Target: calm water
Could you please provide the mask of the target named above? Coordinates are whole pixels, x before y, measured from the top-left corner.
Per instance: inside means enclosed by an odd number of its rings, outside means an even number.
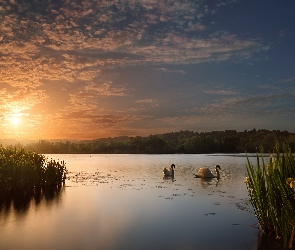
[[[244,181],[246,174],[245,164],[247,159],[241,155],[47,155],[51,158],[65,160],[69,174],[65,186],[55,190],[49,190],[35,194],[26,193],[13,198],[8,196],[1,195],[0,204],[0,249],[126,249],[257,249],[257,220],[251,212],[252,207],[246,203],[248,199],[246,187]],[[213,168],[218,163],[222,168],[220,180],[205,181],[193,177],[199,167],[206,166]],[[163,178],[162,167],[169,167],[173,162],[176,166],[175,179]]]

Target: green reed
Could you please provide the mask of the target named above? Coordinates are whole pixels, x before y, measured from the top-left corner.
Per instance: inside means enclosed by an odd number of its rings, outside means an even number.
[[[285,144],[281,147],[277,144],[275,148],[276,153],[269,158],[268,163],[266,161],[261,151],[260,157],[257,153],[257,163],[255,167],[247,158],[247,171],[248,175],[245,182],[247,186],[251,203],[253,207],[261,228],[265,234],[277,239],[281,239],[284,247],[292,248],[292,244],[294,236],[295,220],[295,159],[289,146]]]
[[[45,156],[34,152],[28,151],[22,148],[19,149],[15,148],[6,148],[0,145],[0,190],[11,190],[32,188],[39,187],[47,187],[55,185],[59,185],[65,181],[67,171],[65,165],[64,161],[59,162],[52,159],[48,160]]]

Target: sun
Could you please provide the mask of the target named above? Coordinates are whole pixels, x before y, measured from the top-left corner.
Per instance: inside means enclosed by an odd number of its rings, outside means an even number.
[[[15,125],[15,126],[19,124],[20,120],[18,117],[14,117],[10,118],[10,119],[13,125]]]

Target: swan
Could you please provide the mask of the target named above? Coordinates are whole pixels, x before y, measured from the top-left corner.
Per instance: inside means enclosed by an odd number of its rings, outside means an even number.
[[[216,175],[213,174],[209,169],[210,168],[204,167],[203,167],[198,170],[198,174],[194,174],[196,178],[218,178],[219,180],[220,176],[219,170],[221,170],[221,167],[218,165],[215,166]]]
[[[163,170],[163,174],[166,176],[174,176],[174,170],[175,166],[173,163],[170,168],[165,167]]]

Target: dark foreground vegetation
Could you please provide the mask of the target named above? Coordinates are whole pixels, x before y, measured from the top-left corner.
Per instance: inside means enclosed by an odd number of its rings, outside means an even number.
[[[274,149],[276,141],[285,141],[290,145],[292,149],[295,148],[295,134],[287,131],[270,131],[262,129],[258,130],[254,129],[249,131],[239,132],[233,130],[206,132],[201,133],[189,131],[183,131],[158,135],[151,135],[147,137],[123,137],[100,139],[88,141],[80,141],[76,142],[66,141],[53,142],[44,140],[26,145],[26,149],[46,154],[55,153],[67,153],[71,154],[82,153],[90,153],[94,154],[101,153],[110,153],[151,154],[179,153],[190,154],[215,153],[233,153],[256,152],[257,146],[263,148],[265,153],[272,153]],[[17,145],[21,147],[22,145]]]
[[[0,190],[13,190],[28,189],[50,187],[62,184],[66,177],[66,169],[64,161],[59,162],[51,159],[49,160],[43,155],[38,154],[21,148],[8,148],[0,147]]]
[[[269,245],[265,245],[265,249],[295,249],[295,176],[295,159],[289,146],[285,144],[279,146],[277,143],[276,147],[275,154],[271,156],[267,163],[262,156],[257,156],[257,164],[255,165],[251,164],[248,158],[247,170],[248,174],[245,182],[249,192],[250,201],[254,208],[256,216],[263,231],[263,237],[267,237],[269,240],[263,242],[269,242]]]

